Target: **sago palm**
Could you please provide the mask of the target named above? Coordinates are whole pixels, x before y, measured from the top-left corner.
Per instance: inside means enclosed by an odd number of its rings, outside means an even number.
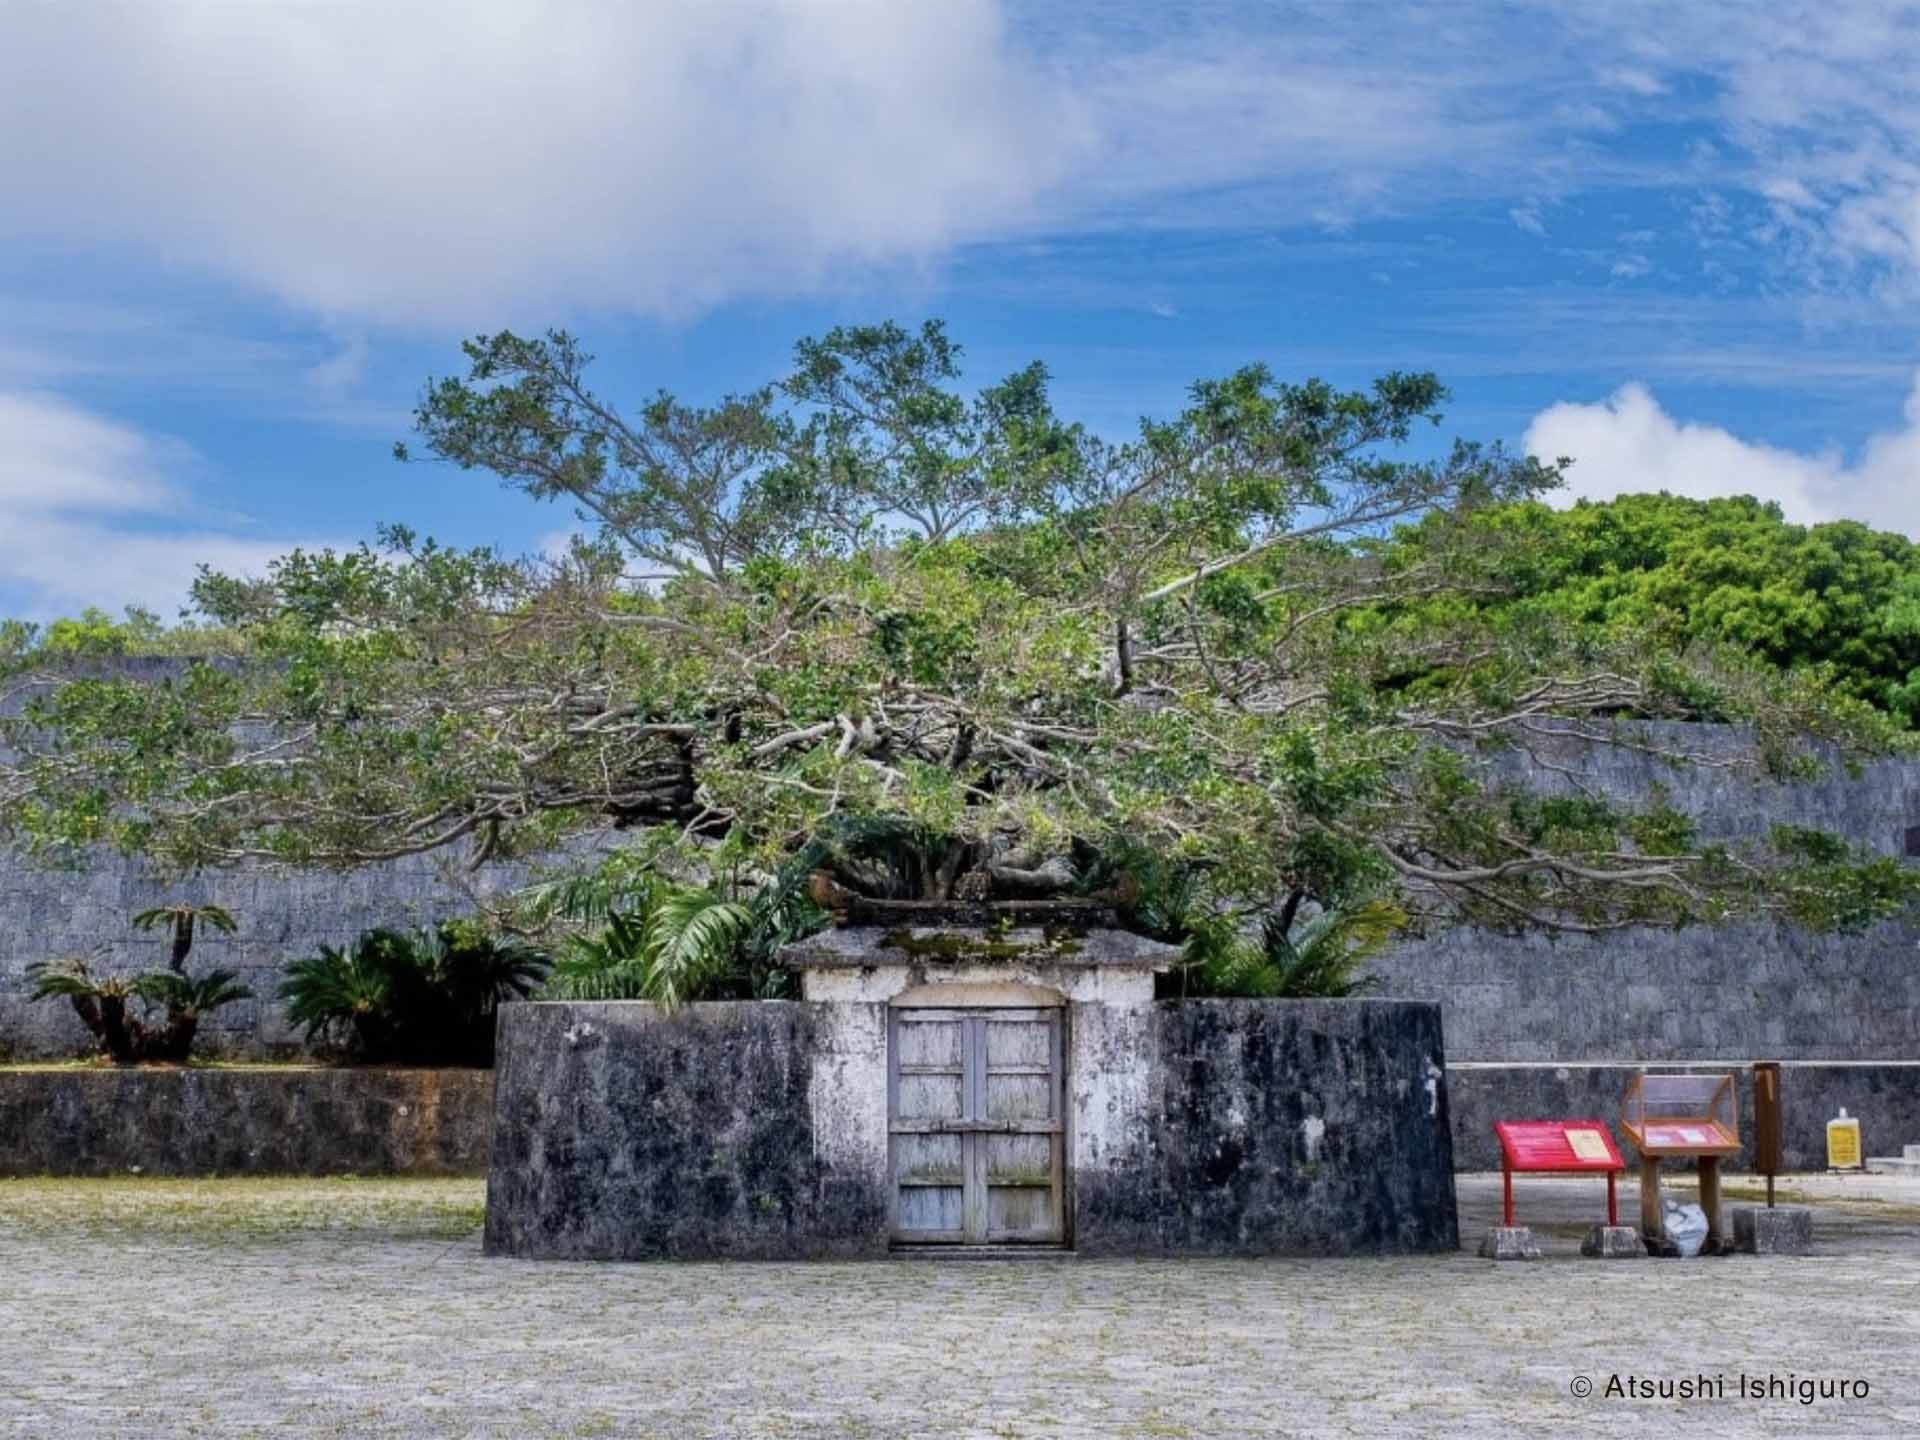
[[[231,913],[219,905],[175,902],[139,911],[132,916],[131,923],[135,929],[145,932],[163,926],[171,931],[170,967],[176,974],[184,974],[185,963],[194,943],[196,925],[202,923],[229,935],[237,930],[237,922]]]

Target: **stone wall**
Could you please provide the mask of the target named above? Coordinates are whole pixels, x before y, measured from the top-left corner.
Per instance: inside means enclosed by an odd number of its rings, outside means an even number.
[[[1920,1059],[1920,926],[1893,922],[1859,935],[1815,936],[1786,925],[1743,923],[1675,931],[1637,929],[1596,936],[1503,935],[1463,928],[1402,949],[1373,964],[1387,994],[1443,1004],[1449,1053],[1455,1060],[1482,1062],[1603,1062]]]
[[[1211,1001],[1163,1002],[1153,1007],[1149,1047],[1151,1107],[1144,1144],[1075,1171],[1076,1247],[1088,1254],[1272,1254],[1377,1251],[1450,1251],[1458,1246],[1448,1105],[1438,1007],[1387,1001]]]
[[[492,1072],[468,1070],[327,1069],[302,1067],[74,1069],[0,1068],[0,1176],[40,1175],[105,1176],[135,1173],[181,1176],[264,1174],[337,1175],[479,1175],[487,1170]]]
[[[421,856],[347,873],[236,868],[169,883],[142,864],[104,855],[82,870],[57,870],[0,861],[0,1059],[66,1058],[94,1051],[93,1041],[65,1001],[30,1002],[25,967],[38,960],[84,955],[100,973],[120,973],[166,967],[171,937],[162,929],[143,934],[132,930],[128,918],[138,910],[178,900],[221,905],[235,916],[239,929],[229,936],[201,925],[188,964],[194,974],[217,968],[235,970],[256,996],[217,1011],[202,1022],[195,1053],[237,1059],[281,1058],[302,1052],[300,1033],[289,1025],[276,994],[287,964],[326,944],[341,945],[373,926],[408,927],[471,911],[474,903],[462,887],[484,895],[522,882],[524,867],[494,866],[463,876],[455,860]]]
[[[1456,1061],[1587,1061],[1920,1059],[1920,924],[1890,923],[1863,935],[1813,936],[1786,925],[1746,923],[1681,930],[1628,930],[1597,936],[1514,935],[1464,928],[1401,947],[1373,964],[1387,994],[1443,1003],[1449,1056]],[[1778,823],[1825,830],[1886,855],[1904,855],[1907,829],[1920,825],[1920,761],[1886,759],[1849,774],[1836,763],[1814,782],[1777,785],[1728,765],[1674,766],[1653,753],[1662,743],[1683,743],[1731,762],[1740,738],[1727,727],[1655,725],[1642,727],[1648,749],[1601,749],[1568,742],[1546,756],[1553,768],[1524,770],[1511,755],[1495,765],[1547,792],[1568,793],[1579,783],[1604,796],[1641,799],[1664,787],[1676,807],[1697,817],[1704,838],[1730,840],[1758,838]]]
[[[1598,1064],[1542,1065],[1464,1065],[1449,1069],[1456,1167],[1463,1171],[1500,1169],[1501,1155],[1492,1127],[1497,1120],[1543,1118],[1596,1118],[1608,1124],[1630,1166],[1638,1157],[1619,1122],[1622,1095],[1638,1066]],[[1866,1155],[1899,1155],[1902,1146],[1920,1139],[1920,1062],[1850,1064],[1789,1061],[1782,1064],[1783,1164],[1786,1171],[1820,1171],[1826,1168],[1825,1126],[1842,1108],[1860,1120]],[[1731,1170],[1748,1170],[1752,1165],[1753,1115],[1750,1067],[1704,1064],[1661,1064],[1660,1072],[1734,1073],[1744,1151],[1725,1162]]]
[[[885,1253],[887,1205],[872,1166],[837,1164],[832,1154],[835,1115],[815,1104],[814,1067],[829,1062],[827,1008],[788,1002],[699,1003],[667,1015],[649,1003],[524,1003],[503,1009],[497,1058],[494,1145],[489,1179],[485,1247],[490,1254],[569,1259],[862,1257]]]
[[[519,1004],[502,1012],[486,1240],[489,1254],[568,1259],[865,1257],[886,1254],[888,1213],[884,1003],[705,1003],[667,1016],[647,1004]],[[1087,1004],[1070,1009],[1070,1204],[1075,1247],[1089,1253],[1210,1254],[1453,1249],[1457,1239],[1438,1011],[1384,1001],[1317,1002],[1164,1002],[1139,1009]]]

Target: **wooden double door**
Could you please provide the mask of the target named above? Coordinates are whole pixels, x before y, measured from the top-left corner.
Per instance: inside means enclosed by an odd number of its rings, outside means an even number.
[[[891,1011],[889,1045],[889,1125],[893,1183],[892,1238],[903,1244],[1064,1244],[1067,1237],[1065,1198],[1064,1052],[1061,1009],[897,1009]]]

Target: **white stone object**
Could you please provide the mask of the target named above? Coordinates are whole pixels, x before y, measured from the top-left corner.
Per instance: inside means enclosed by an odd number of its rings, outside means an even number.
[[[1510,1260],[1524,1261],[1539,1260],[1543,1258],[1541,1249],[1530,1228],[1523,1226],[1493,1226],[1488,1229],[1479,1249],[1479,1255],[1483,1258],[1505,1261]]]
[[[1637,1230],[1631,1226],[1596,1225],[1589,1230],[1581,1245],[1581,1255],[1590,1258],[1613,1259],[1637,1259],[1646,1256],[1646,1250]]]

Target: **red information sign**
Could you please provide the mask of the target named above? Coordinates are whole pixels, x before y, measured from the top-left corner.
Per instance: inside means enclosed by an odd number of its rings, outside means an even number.
[[[1625,1166],[1608,1127],[1600,1120],[1497,1121],[1494,1127],[1502,1147],[1505,1224],[1514,1226],[1512,1179],[1514,1172],[1578,1173],[1605,1172],[1608,1180],[1608,1224],[1617,1225],[1615,1174]]]
[[[1619,1171],[1625,1166],[1607,1126],[1600,1120],[1498,1121],[1494,1127],[1502,1145],[1505,1167],[1514,1171],[1553,1172]]]

